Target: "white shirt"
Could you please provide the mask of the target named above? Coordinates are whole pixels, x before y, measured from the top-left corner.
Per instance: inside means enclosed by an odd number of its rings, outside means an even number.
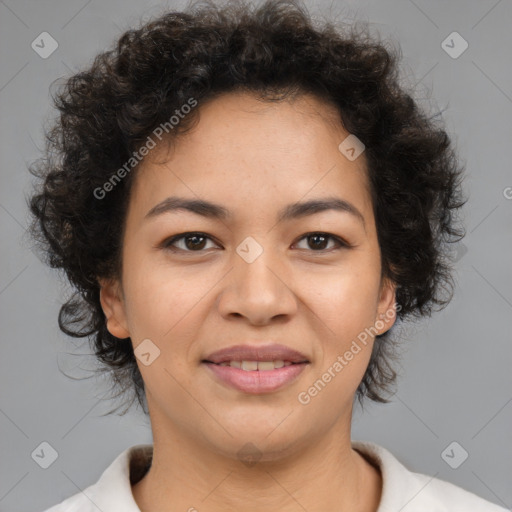
[[[411,472],[396,459],[389,451],[374,443],[352,441],[352,447],[373,461],[380,469],[383,479],[383,486],[381,499],[377,512],[508,512],[506,509],[485,500],[472,493],[445,481],[422,474]],[[148,468],[151,460],[153,444],[140,444],[131,447],[122,452],[102,474],[98,481],[80,492],[43,512],[141,512],[132,496],[131,485],[140,480]]]

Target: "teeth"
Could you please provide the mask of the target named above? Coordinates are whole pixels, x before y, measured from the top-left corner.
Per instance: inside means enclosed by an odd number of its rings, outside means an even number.
[[[266,362],[260,361],[262,362],[258,362],[258,370],[263,371],[267,371],[276,369],[274,361],[270,361]]]
[[[251,371],[258,370],[258,362],[256,361],[242,361],[241,364],[241,368],[242,370]]]
[[[282,368],[282,367],[291,365],[292,363],[288,361],[279,360],[269,361],[251,361],[245,360],[243,361],[227,361],[218,364],[221,366],[229,366],[247,371],[267,371]]]

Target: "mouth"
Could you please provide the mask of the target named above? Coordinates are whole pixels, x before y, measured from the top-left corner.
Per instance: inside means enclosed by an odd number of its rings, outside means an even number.
[[[271,343],[260,341],[231,346],[215,351],[202,359],[201,364],[206,367],[209,374],[215,382],[230,388],[234,388],[244,393],[257,394],[274,392],[293,382],[306,369],[310,362],[304,354],[288,346],[281,344]]]
[[[308,363],[308,361],[295,362],[280,360],[261,361],[251,360],[242,360],[238,361],[234,360],[230,361],[225,361],[218,363],[212,361],[204,360],[201,362],[206,363],[215,364],[219,366],[235,368],[245,371],[269,371],[282,368],[291,365]]]
[[[251,394],[261,394],[274,392],[281,389],[296,380],[309,364],[309,361],[295,362],[279,360],[263,361],[252,361],[248,360],[236,361],[224,361],[220,363],[215,363],[204,359],[202,363],[208,369],[210,374],[215,381],[230,388],[234,388],[244,393]]]

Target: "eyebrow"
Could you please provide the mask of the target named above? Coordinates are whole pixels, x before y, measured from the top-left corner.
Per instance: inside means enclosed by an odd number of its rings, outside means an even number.
[[[315,214],[323,211],[332,210],[349,213],[360,221],[366,230],[365,219],[361,212],[351,203],[343,199],[336,197],[327,197],[289,204],[278,212],[277,220],[278,222],[291,220]],[[232,213],[226,208],[218,204],[203,200],[197,199],[191,199],[172,196],[165,199],[156,205],[145,215],[145,219],[153,218],[162,214],[170,212],[183,211],[188,211],[207,218],[223,220],[228,220],[232,218]]]

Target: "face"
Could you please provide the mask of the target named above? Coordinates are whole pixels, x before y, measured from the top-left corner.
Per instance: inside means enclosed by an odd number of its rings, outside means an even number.
[[[194,129],[174,142],[171,149],[153,148],[137,171],[127,215],[122,255],[121,281],[102,281],[101,299],[110,333],[120,338],[131,337],[138,364],[144,380],[154,436],[172,435],[193,440],[202,449],[233,457],[248,441],[256,445],[265,459],[296,450],[335,431],[349,435],[353,397],[368,365],[375,334],[384,333],[393,324],[394,286],[381,278],[381,263],[364,154],[351,161],[337,147],[348,136],[332,108],[309,94],[291,102],[265,103],[246,93],[229,93],[200,106],[200,119]],[[219,376],[245,370],[217,366],[204,362],[214,352],[237,344],[263,348],[276,343],[301,353],[307,362],[290,371],[279,386],[270,378],[243,390]],[[168,198],[211,202],[221,208],[181,209]],[[333,200],[331,207],[297,208],[298,203]],[[271,379],[275,389],[264,386]],[[261,371],[283,373],[282,369]]]

